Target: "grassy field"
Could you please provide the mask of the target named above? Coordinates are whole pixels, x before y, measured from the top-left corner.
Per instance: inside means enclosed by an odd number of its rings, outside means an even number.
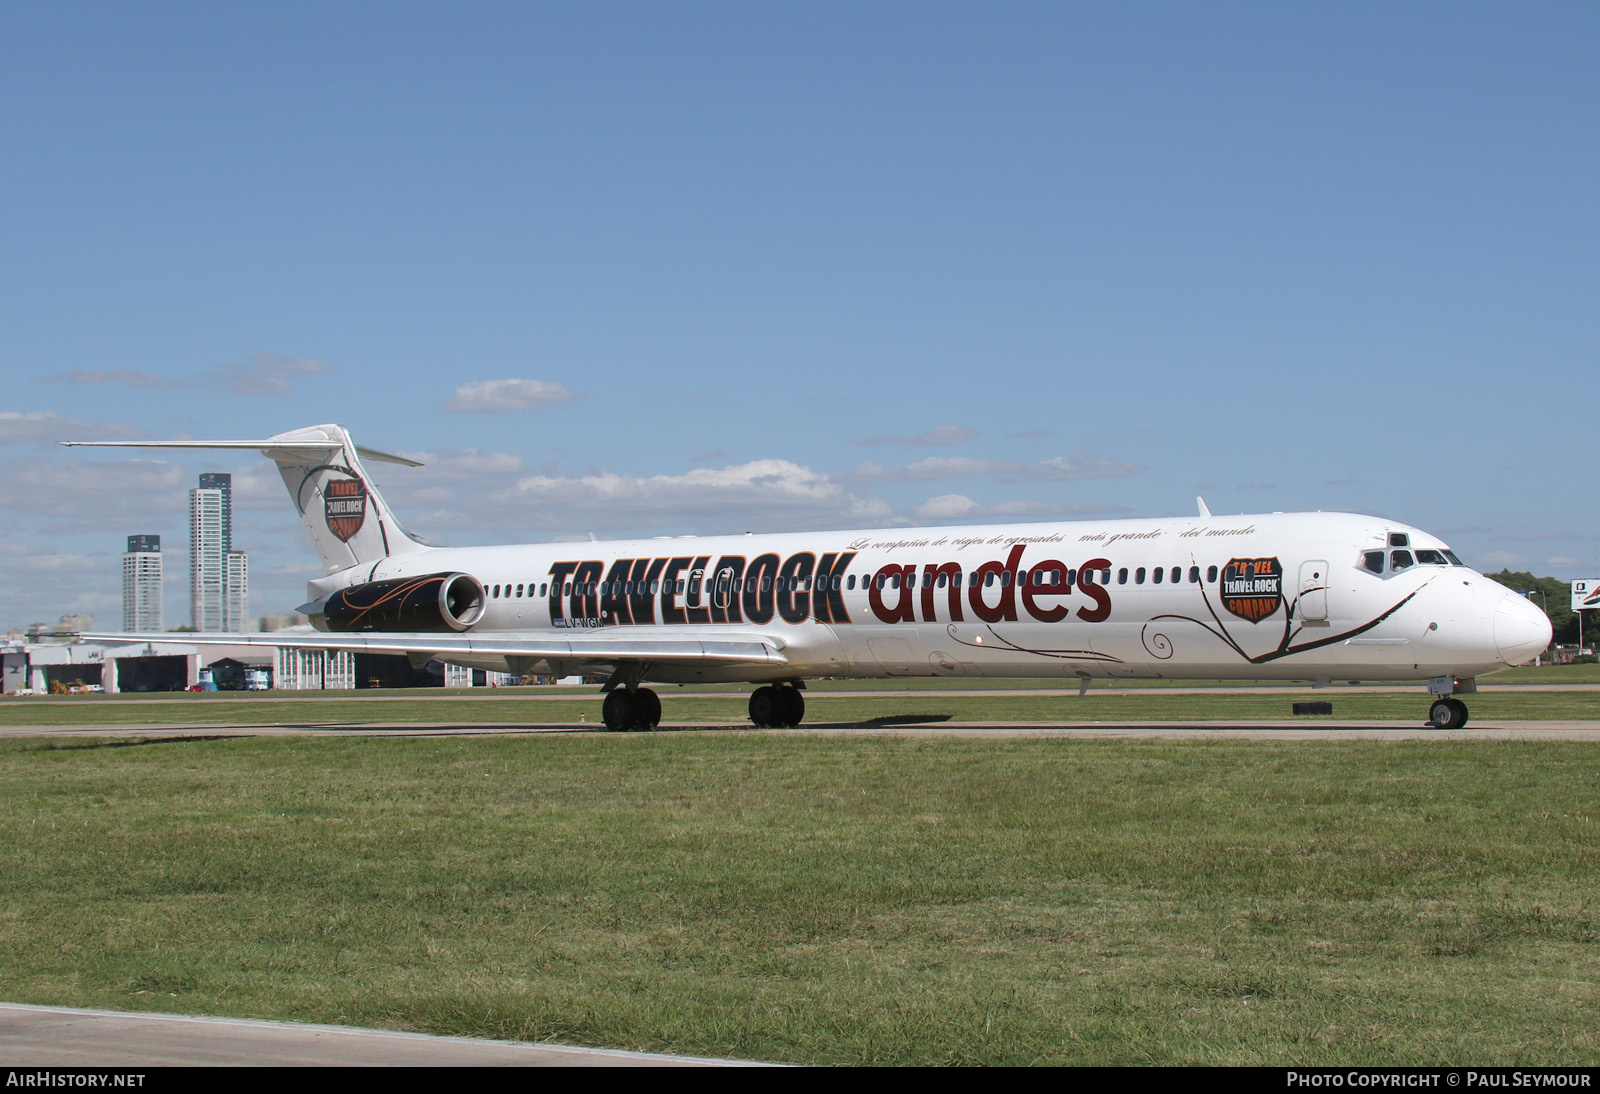
[[[221,724],[251,723],[330,724],[334,723],[575,724],[599,722],[598,689],[529,688],[447,695],[438,691],[398,692],[383,691],[283,693],[268,698],[249,693],[126,698],[74,696],[0,702],[0,725],[88,725],[124,723]],[[1080,699],[1073,690],[1051,694],[907,695],[892,690],[870,696],[844,697],[822,690],[808,691],[806,724],[857,724],[884,718],[948,718],[956,721],[1078,723],[1142,721],[1228,722],[1293,719],[1292,704],[1299,699],[1332,701],[1334,716],[1309,716],[1299,719],[1310,725],[1389,720],[1420,725],[1427,719],[1429,698],[1421,687],[1393,691],[1285,689],[1263,694],[1214,693],[1177,694],[1139,689],[1128,694],[1093,690]],[[1505,688],[1466,697],[1474,722],[1600,719],[1600,691]],[[663,725],[747,725],[744,692],[718,693],[662,687]]]
[[[517,738],[304,738],[153,741],[93,739],[0,741],[0,999],[69,1005],[256,1016],[813,1063],[1600,1063],[1600,967],[1596,811],[1600,756],[1591,746],[1554,742],[1227,742],[821,738],[748,734],[638,734]]]

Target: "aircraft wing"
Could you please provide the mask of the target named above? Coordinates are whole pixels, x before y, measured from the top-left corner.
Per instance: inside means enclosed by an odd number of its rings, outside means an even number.
[[[631,633],[609,634],[599,629],[564,639],[547,633],[491,632],[479,635],[437,633],[284,631],[261,633],[84,633],[79,636],[88,641],[180,645],[246,645],[396,654],[430,654],[441,658],[499,656],[537,661],[552,660],[570,663],[614,664],[620,662],[731,664],[788,664],[781,639],[761,634],[728,634],[724,629],[710,634],[676,633],[671,637],[649,637]]]

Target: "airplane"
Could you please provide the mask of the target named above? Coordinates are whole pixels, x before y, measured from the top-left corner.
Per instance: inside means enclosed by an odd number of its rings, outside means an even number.
[[[660,697],[646,684],[751,683],[748,717],[759,728],[802,724],[806,679],[914,677],[1018,678],[1077,682],[1081,696],[1094,680],[1199,678],[1220,679],[1426,681],[1431,699],[1428,724],[1445,730],[1465,726],[1476,677],[1524,663],[1549,646],[1552,625],[1539,607],[1463,564],[1445,543],[1417,528],[1374,516],[1315,512],[1214,517],[1200,498],[1193,517],[550,543],[455,548],[432,546],[402,526],[363,468],[363,458],[412,466],[418,462],[358,446],[342,425],[318,425],[255,440],[62,442],[74,446],[259,450],[276,464],[326,571],[307,585],[313,634],[84,634],[84,639],[285,646],[407,655],[418,668],[432,660],[522,675],[604,674],[602,720],[609,730],[652,729],[661,721]]]

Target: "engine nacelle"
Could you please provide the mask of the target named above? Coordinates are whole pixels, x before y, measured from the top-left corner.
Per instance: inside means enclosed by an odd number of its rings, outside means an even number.
[[[463,632],[479,622],[487,609],[485,588],[475,577],[462,573],[440,573],[372,582],[347,587],[302,607],[315,629],[332,632]]]

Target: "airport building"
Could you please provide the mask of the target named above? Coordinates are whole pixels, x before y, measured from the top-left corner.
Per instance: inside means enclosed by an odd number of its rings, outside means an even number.
[[[122,557],[123,631],[160,633],[163,629],[162,559],[159,534],[141,534],[127,536],[127,550]]]

